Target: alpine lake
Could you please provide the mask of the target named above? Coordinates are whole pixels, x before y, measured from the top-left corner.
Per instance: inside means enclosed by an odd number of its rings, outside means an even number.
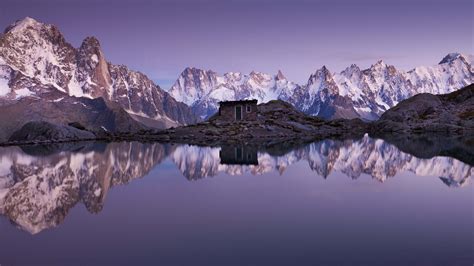
[[[294,146],[276,145],[262,149],[255,146],[195,146],[183,144],[126,142],[112,143],[88,142],[67,143],[43,146],[22,146],[0,147],[0,265],[7,265],[349,265],[471,265],[474,261],[474,238],[473,157],[457,151],[432,155],[428,151],[436,148],[432,144],[391,142],[366,136],[358,139],[334,140],[329,139]]]

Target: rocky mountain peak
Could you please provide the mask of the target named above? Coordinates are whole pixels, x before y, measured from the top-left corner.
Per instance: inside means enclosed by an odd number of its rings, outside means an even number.
[[[386,63],[381,59],[379,60],[375,63],[376,64],[371,65],[370,69],[373,70],[379,70],[383,69],[387,67]]]
[[[453,53],[450,53],[443,58],[439,63],[440,64],[450,63],[451,62],[457,59],[462,57],[463,58],[465,59],[463,55],[459,53],[455,53],[457,52]]]
[[[251,77],[271,77],[271,76],[265,73],[264,73],[257,71],[250,71],[252,72],[248,75]]]
[[[183,70],[182,74],[193,73],[197,71],[199,71],[201,70],[193,67],[187,67]]]
[[[178,79],[169,90],[170,95],[179,102],[185,103],[187,106],[192,106],[195,101],[199,98],[209,93],[212,87],[216,86],[217,73],[210,70],[205,70],[193,67],[186,67],[180,75]]]
[[[440,65],[444,64],[448,64],[452,63],[457,62],[459,61],[468,66],[472,69],[472,67],[474,60],[474,56],[470,54],[454,53],[450,53],[444,57],[439,63]],[[474,70],[474,69],[472,70],[473,72]]]
[[[62,92],[66,92],[68,84],[71,78],[69,70],[74,68],[74,64],[76,53],[75,49],[68,43],[65,40],[58,28],[52,25],[44,24],[30,18],[26,18],[12,24],[1,37],[0,42],[0,56],[10,67],[16,71],[21,71],[23,75],[32,78],[38,79],[42,84],[51,85]]]
[[[82,43],[78,51],[79,59],[86,59],[95,62],[96,65],[103,57],[103,53],[101,48],[100,43],[95,37],[86,37]]]
[[[77,61],[78,69],[77,77],[80,84],[83,84],[81,92],[87,95],[91,95],[93,98],[98,97],[103,97],[110,98],[112,93],[110,89],[112,85],[112,81],[110,75],[108,66],[100,46],[100,43],[96,37],[86,37],[77,52]]]
[[[361,71],[361,69],[355,64],[351,64],[351,65],[341,72],[341,74],[349,78],[354,75],[360,75]]]
[[[332,79],[332,75],[328,68],[324,65],[323,65],[320,69],[316,70],[316,72],[311,75],[309,81],[314,81],[315,79],[322,80],[328,80]]]
[[[80,49],[88,49],[92,48],[96,49],[100,49],[100,43],[98,39],[96,37],[92,36],[87,36],[83,41],[80,47]]]
[[[277,75],[275,77],[276,80],[285,80],[286,78],[280,69],[279,71],[278,69]]]
[[[238,72],[228,72],[224,74],[224,76],[227,80],[234,81],[238,81],[242,79],[242,73]]]
[[[29,28],[32,28],[38,30],[43,26],[43,24],[30,17],[25,17],[24,19],[18,20],[13,23],[7,27],[4,31],[5,34],[9,32],[21,32]]]
[[[19,39],[23,41],[23,43],[30,43],[35,44],[39,42],[45,41],[50,42],[55,45],[69,45],[66,41],[63,35],[57,27],[51,24],[47,24],[39,22],[32,18],[28,17],[17,21],[6,28],[3,35],[10,35],[15,36],[15,40]]]
[[[191,77],[194,79],[201,80],[206,78],[204,77],[215,76],[216,74],[216,73],[210,70],[205,70],[193,67],[186,67],[183,71],[180,76],[185,77]]]
[[[78,60],[80,61],[84,61],[91,62],[93,63],[93,67],[95,67],[100,60],[101,59],[103,59],[103,54],[100,45],[99,41],[94,37],[89,37],[85,38],[80,47],[78,51]]]
[[[249,78],[248,82],[251,83],[253,83],[258,86],[265,86],[264,84],[269,82],[274,79],[273,78],[272,76],[261,72],[253,71],[249,74]]]
[[[307,87],[309,92],[313,94],[319,94],[319,92],[323,91],[323,90],[329,94],[333,95],[337,95],[339,92],[338,88],[333,78],[333,76],[329,70],[324,64],[323,67],[319,69],[313,74],[310,77],[306,86]]]

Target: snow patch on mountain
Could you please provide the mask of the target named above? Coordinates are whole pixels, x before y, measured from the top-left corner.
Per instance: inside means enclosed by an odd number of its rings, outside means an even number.
[[[23,88],[15,91],[16,95],[16,99],[20,99],[21,98],[30,96],[34,95],[34,92],[33,92],[26,88]]]
[[[0,77],[0,96],[5,96],[11,92],[11,90],[8,84],[9,80],[5,79]]]

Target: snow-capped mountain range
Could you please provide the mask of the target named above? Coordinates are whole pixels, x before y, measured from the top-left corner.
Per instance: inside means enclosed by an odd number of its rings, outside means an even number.
[[[406,72],[387,64],[380,60],[364,71],[354,64],[339,73],[333,73],[324,66],[311,74],[306,84],[300,85],[287,79],[280,70],[274,75],[257,72],[246,74],[231,72],[220,75],[213,71],[194,68],[186,68],[169,91],[176,100],[190,105],[194,112],[202,118],[206,118],[216,112],[219,101],[246,99],[257,99],[260,103],[275,99],[279,99],[290,102],[298,109],[310,115],[315,115],[326,119],[339,118],[354,118],[358,117],[368,120],[375,120],[384,112],[399,102],[416,94],[421,93],[443,94],[448,93],[474,83],[474,73],[473,64],[474,56],[452,53],[444,57],[437,65],[426,67],[418,67]]]
[[[248,74],[232,72],[221,75],[209,70],[186,68],[168,92],[163,90],[145,75],[121,65],[117,65],[107,62],[98,40],[87,36],[78,49],[69,44],[56,26],[42,23],[28,17],[9,25],[0,36],[0,102],[2,129],[0,139],[8,138],[12,132],[33,119],[59,123],[77,122],[79,118],[63,107],[72,104],[83,104],[81,111],[87,113],[81,121],[86,127],[105,128],[110,131],[137,128],[137,123],[156,128],[163,128],[194,123],[213,114],[217,111],[219,101],[253,98],[263,103],[277,98],[288,102],[307,114],[329,119],[358,117],[368,120],[377,119],[382,113],[402,100],[422,92],[437,94],[451,92],[474,82],[472,63],[474,56],[455,53],[445,56],[437,66],[421,67],[405,72],[379,61],[364,71],[354,64],[339,73],[333,73],[324,66],[311,74],[306,84],[298,84],[287,79],[280,70],[275,76],[255,71]],[[83,99],[96,99],[103,98],[109,110],[108,120],[115,120],[113,125],[99,125],[98,121],[105,121],[105,117],[97,118],[97,107],[87,105]],[[19,117],[14,121],[5,121],[9,117]],[[65,113],[61,119],[58,115],[62,109]]]
[[[77,49],[68,43],[56,26],[41,23],[31,18],[26,18],[10,25],[0,37],[0,106],[14,103],[26,97],[47,98],[46,92],[56,91],[55,98],[45,100],[61,102],[66,97],[104,98],[107,102],[117,103],[131,116],[140,122],[161,127],[167,127],[192,123],[196,121],[189,108],[185,104],[177,102],[166,92],[156,85],[146,76],[139,72],[131,70],[122,65],[115,65],[106,61],[105,56],[97,39],[93,37],[87,37]]]

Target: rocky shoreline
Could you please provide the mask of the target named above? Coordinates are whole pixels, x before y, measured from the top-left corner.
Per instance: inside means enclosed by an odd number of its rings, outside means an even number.
[[[0,143],[1,146],[16,145],[46,144],[53,143],[91,140],[112,141],[133,141],[183,143],[201,145],[239,144],[270,145],[277,143],[304,143],[327,138],[343,138],[362,137],[368,130],[368,124],[359,119],[346,120],[341,119],[326,121],[316,117],[307,116],[296,110],[288,103],[277,100],[259,106],[259,117],[253,121],[244,121],[232,122],[213,117],[207,121],[192,125],[163,130],[149,129],[141,129],[135,132],[108,132],[104,130],[89,131],[79,124],[57,125],[46,122],[29,122],[11,136],[7,142]]]

